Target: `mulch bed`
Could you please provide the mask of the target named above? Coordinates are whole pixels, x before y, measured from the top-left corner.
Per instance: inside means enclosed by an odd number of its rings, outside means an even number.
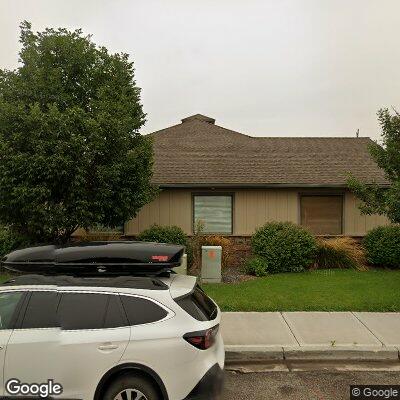
[[[224,283],[238,283],[255,279],[257,277],[250,275],[246,275],[240,268],[236,267],[230,267],[226,268],[222,268],[222,279]]]
[[[256,279],[256,277],[251,275],[247,275],[238,267],[223,267],[222,270],[222,282],[225,283],[238,283],[251,280]],[[201,274],[199,269],[193,270],[195,269],[188,270],[188,274],[200,277]]]

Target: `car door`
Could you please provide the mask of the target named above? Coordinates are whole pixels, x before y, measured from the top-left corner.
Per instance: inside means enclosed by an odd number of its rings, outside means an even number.
[[[57,320],[56,311],[59,298],[57,290],[44,290],[30,291],[27,295],[26,304],[22,309],[8,342],[4,370],[4,380],[17,379],[24,383],[45,383],[48,379],[52,379],[57,382],[61,379],[59,359],[59,349],[61,329]]]
[[[71,398],[92,399],[97,385],[104,374],[119,362],[130,339],[130,329],[118,294],[80,291],[67,291],[62,293],[58,309],[58,315],[62,327],[61,334],[61,342],[59,356],[63,367],[62,372],[62,384],[64,388],[64,394]]]
[[[12,332],[7,349],[5,373],[6,379],[16,378],[25,383],[43,383],[50,379],[64,387],[61,398],[86,399],[93,398],[94,392],[101,377],[119,361],[129,340],[130,329],[118,295],[83,292],[33,291],[30,295],[24,314],[18,327]]]
[[[4,369],[6,349],[20,308],[25,294],[20,291],[5,291],[0,293],[0,394],[2,397],[5,393]]]

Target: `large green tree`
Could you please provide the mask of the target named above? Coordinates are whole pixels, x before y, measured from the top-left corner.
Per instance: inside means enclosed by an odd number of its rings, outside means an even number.
[[[393,114],[387,109],[381,109],[378,113],[378,117],[382,132],[382,144],[375,143],[370,146],[370,151],[371,155],[377,164],[384,172],[386,178],[390,184],[387,188],[376,185],[368,185],[359,181],[353,177],[349,179],[348,184],[349,186],[361,201],[360,208],[364,214],[378,214],[387,216],[392,223],[400,223],[400,114],[395,110]]]
[[[79,227],[87,228],[99,224],[113,227],[136,215],[142,206],[151,200],[155,192],[150,182],[152,171],[153,154],[151,141],[137,132],[146,120],[140,100],[140,90],[135,84],[133,63],[129,61],[128,54],[110,54],[106,48],[97,46],[79,30],[49,29],[36,33],[32,31],[30,23],[24,21],[21,25],[21,37],[20,66],[12,71],[0,70],[0,221],[32,240],[46,240],[65,241]]]

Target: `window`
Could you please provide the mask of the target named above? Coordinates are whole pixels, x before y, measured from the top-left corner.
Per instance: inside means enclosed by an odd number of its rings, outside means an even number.
[[[232,220],[232,207],[233,199],[232,195],[194,195],[193,199],[194,215],[194,230],[198,221],[201,221],[204,225],[204,233],[232,234],[232,229],[233,225]]]
[[[120,296],[130,325],[137,325],[155,322],[164,319],[168,315],[167,311],[152,301],[143,298],[132,296]]]
[[[179,298],[175,300],[178,305],[190,315],[194,318],[200,321],[210,321],[216,318],[217,314],[217,307],[213,301],[209,298],[199,286],[196,286],[195,290],[191,293],[183,297]]]
[[[0,330],[12,329],[14,324],[13,325],[16,310],[19,303],[22,297],[22,292],[4,292],[0,294]]]
[[[124,310],[119,295],[110,295],[105,319],[104,328],[113,328],[125,326],[128,326],[129,324]]]
[[[312,233],[319,235],[338,235],[342,234],[343,197],[340,195],[306,195],[301,197],[301,224],[311,230]]]
[[[104,294],[84,293],[63,293],[60,302],[58,309],[58,316],[62,329],[68,330],[87,329],[100,329],[104,327],[105,316],[109,298],[109,296]]]
[[[45,292],[32,292],[30,297],[21,328],[25,329],[30,328],[50,328],[59,326],[57,320],[56,311],[59,298],[58,293],[49,291]]]

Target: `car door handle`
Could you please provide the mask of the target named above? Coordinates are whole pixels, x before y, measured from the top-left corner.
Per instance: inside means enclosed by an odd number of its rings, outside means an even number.
[[[3,346],[0,346],[0,350],[4,349],[3,348]]]
[[[114,350],[118,348],[120,346],[110,343],[104,343],[106,344],[99,345],[98,348],[100,350],[106,351],[109,350]]]

